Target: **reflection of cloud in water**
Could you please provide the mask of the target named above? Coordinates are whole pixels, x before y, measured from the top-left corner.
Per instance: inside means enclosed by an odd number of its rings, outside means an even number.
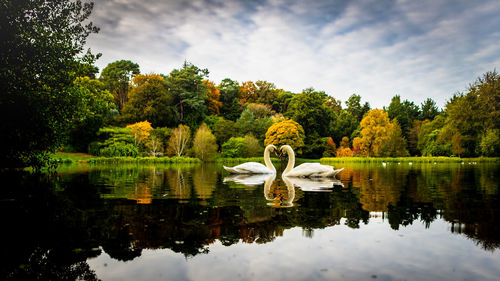
[[[342,182],[338,179],[326,178],[305,178],[289,177],[283,176],[283,180],[288,184],[298,187],[304,191],[332,191],[332,188],[338,186],[343,188],[344,186]]]

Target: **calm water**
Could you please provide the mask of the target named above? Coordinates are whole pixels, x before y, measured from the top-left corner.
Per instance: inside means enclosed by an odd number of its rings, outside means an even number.
[[[1,280],[303,280],[498,280],[500,275],[500,229],[499,164],[459,164],[354,164],[344,164],[345,170],[337,176],[338,180],[320,182],[282,178],[280,173],[275,177],[229,178],[220,165],[212,164],[177,166],[81,166],[63,167],[57,175],[36,176],[9,172],[1,172],[0,207],[2,250]]]

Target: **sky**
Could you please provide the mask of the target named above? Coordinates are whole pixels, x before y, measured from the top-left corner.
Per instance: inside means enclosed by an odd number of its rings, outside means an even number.
[[[224,0],[195,0],[191,1],[173,0],[94,0],[95,4],[90,20],[101,29],[99,33],[90,35],[86,45],[94,52],[103,53],[96,65],[102,70],[107,64],[119,60],[130,60],[139,64],[141,73],[169,73],[174,69],[179,69],[185,60],[210,71],[209,79],[217,84],[226,77],[241,82],[263,80],[273,83],[279,88],[297,93],[309,87],[322,91],[344,102],[353,94],[358,94],[374,108],[388,106],[392,97],[397,94],[419,105],[427,98],[433,98],[440,108],[457,92],[466,92],[469,85],[486,72],[500,69],[500,0],[475,1],[445,0],[420,1],[408,0],[396,1],[376,0],[358,1],[272,0],[240,1]]]

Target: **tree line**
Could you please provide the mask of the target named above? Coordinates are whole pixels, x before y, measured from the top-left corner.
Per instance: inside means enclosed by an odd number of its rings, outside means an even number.
[[[344,103],[323,91],[308,88],[297,94],[280,88],[268,81],[250,81],[240,82],[227,78],[217,84],[208,79],[209,71],[187,62],[168,73],[141,73],[139,65],[128,60],[121,60],[108,64],[100,74],[94,63],[99,56],[84,50],[85,40],[92,33],[98,32],[98,28],[86,22],[92,10],[93,4],[67,0],[55,1],[26,0],[8,2],[0,12],[2,21],[0,49],[1,87],[0,109],[2,130],[5,134],[0,161],[3,167],[34,165],[46,161],[48,152],[62,147],[69,151],[87,152],[103,156],[172,155],[181,156],[189,153],[205,159],[218,152],[227,157],[236,157],[260,155],[265,144],[290,144],[302,157],[317,158],[324,156],[404,156],[408,155],[439,156],[498,156],[500,152],[499,123],[500,77],[495,70],[486,73],[471,84],[466,92],[455,94],[441,111],[430,97],[419,105],[395,95],[388,106],[375,110],[357,94],[351,95]]]

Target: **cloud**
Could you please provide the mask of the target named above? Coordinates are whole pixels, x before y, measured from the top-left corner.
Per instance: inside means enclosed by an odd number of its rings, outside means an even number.
[[[102,31],[88,39],[88,45],[95,51],[104,53],[98,64],[101,69],[114,60],[129,59],[138,63],[143,73],[154,72],[168,74],[173,68],[180,68],[184,59],[210,71],[210,79],[217,83],[227,77],[241,82],[251,80],[267,80],[286,90],[298,92],[307,87],[314,87],[344,101],[353,93],[359,94],[374,107],[388,105],[392,96],[397,94],[418,104],[430,96],[441,106],[457,91],[464,91],[469,83],[486,71],[492,70],[500,64],[499,30],[500,20],[497,16],[500,11],[500,5],[495,1],[282,1],[222,1],[218,0],[178,1],[154,1],[111,0],[97,2],[91,19]]]

